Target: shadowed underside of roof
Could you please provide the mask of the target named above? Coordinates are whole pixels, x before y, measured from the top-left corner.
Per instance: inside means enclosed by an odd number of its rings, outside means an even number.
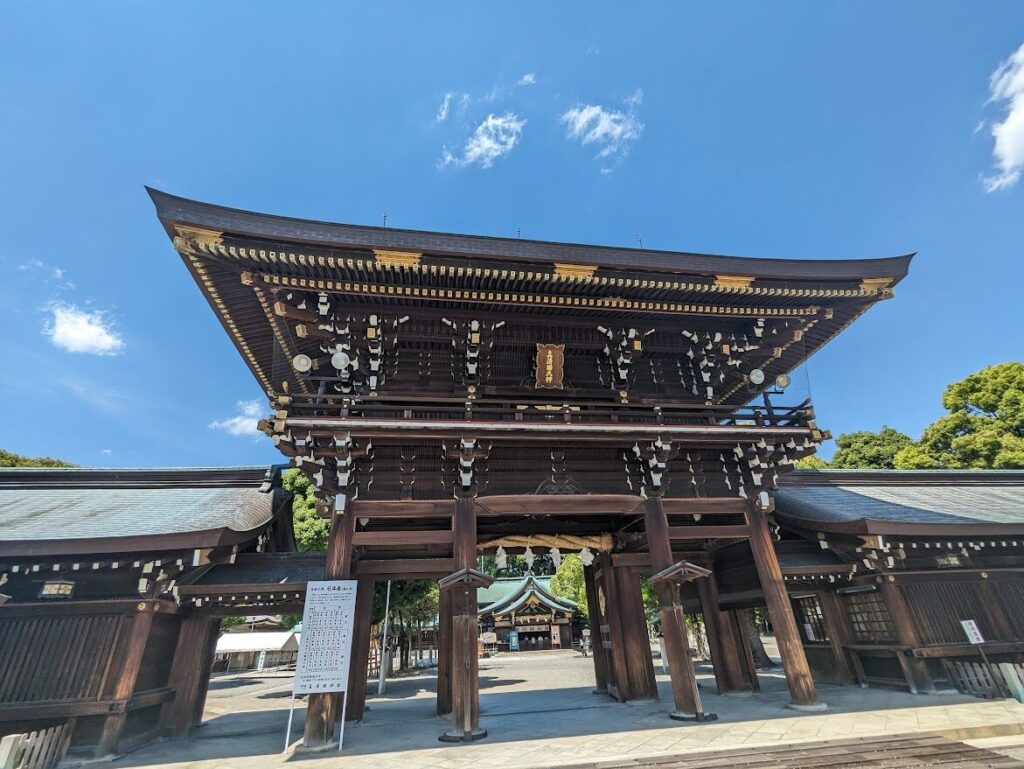
[[[781,480],[782,486],[776,493],[776,515],[781,523],[814,530],[860,533],[946,533],[950,531],[1024,531],[1024,472],[1016,471],[798,471]]]

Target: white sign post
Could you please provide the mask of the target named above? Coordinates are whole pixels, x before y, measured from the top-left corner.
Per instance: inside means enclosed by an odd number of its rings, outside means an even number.
[[[286,736],[285,751],[290,743],[295,694],[312,694],[344,692],[338,748],[342,749],[355,609],[357,581],[353,580],[307,582],[299,648]]]
[[[970,643],[977,646],[978,650],[992,680],[997,693],[1000,697],[1003,694],[999,679],[982,646],[986,642],[975,620],[969,619],[960,622],[967,638]]]
[[[967,620],[962,620],[960,624],[961,624],[969,642],[974,645],[979,645],[985,643],[985,641],[974,619],[969,619]]]

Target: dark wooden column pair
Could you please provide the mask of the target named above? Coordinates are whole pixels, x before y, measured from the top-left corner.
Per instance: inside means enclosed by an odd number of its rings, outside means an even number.
[[[440,582],[442,595],[447,594],[451,612],[450,659],[450,685],[452,726],[438,737],[441,742],[461,742],[477,740],[487,736],[487,731],[479,726],[478,633],[477,589],[493,580],[475,571],[477,556],[477,539],[475,501],[470,497],[458,497],[456,503],[453,525],[453,549],[455,572]],[[439,679],[438,711],[441,709],[441,683]]]
[[[823,590],[816,593],[822,612],[822,617],[835,664],[836,680],[844,684],[855,684],[857,680],[852,668],[846,647],[854,642],[852,632],[840,595],[831,590]]]
[[[719,597],[714,575],[696,582],[718,694],[741,693],[759,690],[756,674],[748,646],[739,626],[735,612],[724,611],[719,608]]]
[[[221,620],[206,614],[195,612],[181,620],[180,627],[168,682],[168,686],[175,691],[174,699],[163,706],[160,717],[161,736],[175,738],[186,737],[193,726],[201,722]]]
[[[825,708],[824,704],[818,703],[815,686],[806,657],[766,518],[768,509],[763,509],[753,500],[748,500],[745,515],[750,535],[750,546],[774,631],[791,697],[790,708],[807,710],[820,710]]]
[[[600,626],[591,632],[599,633],[598,640],[594,641],[595,654],[604,653],[605,687],[608,694],[621,702],[636,699],[657,698],[657,690],[640,584],[640,573],[629,567],[613,567],[610,553],[601,553],[598,557],[598,566],[595,575],[595,593],[605,601],[599,617]]]

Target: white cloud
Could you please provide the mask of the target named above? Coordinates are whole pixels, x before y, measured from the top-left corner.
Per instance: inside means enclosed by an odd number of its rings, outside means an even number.
[[[476,128],[467,141],[458,157],[445,149],[440,162],[441,167],[452,165],[463,167],[476,164],[485,169],[491,168],[495,160],[511,152],[519,142],[526,122],[511,111],[500,116],[489,114]]]
[[[518,86],[528,86],[532,85],[536,83],[536,78],[535,73],[527,73],[522,76],[517,83]]]
[[[209,428],[223,430],[234,436],[258,435],[257,424],[263,413],[263,408],[258,400],[249,400],[236,402],[237,414],[224,420],[214,420],[209,424]]]
[[[125,345],[122,337],[113,327],[105,312],[98,310],[86,310],[70,304],[55,303],[49,307],[52,317],[44,326],[44,334],[48,336],[56,347],[72,353],[82,353],[98,355],[117,355],[122,351]]]
[[[455,94],[451,92],[446,92],[436,114],[435,119],[436,122],[445,122],[449,115],[451,104]]]
[[[113,454],[112,449],[108,448],[100,449],[100,453],[104,455],[109,456]]]
[[[994,71],[990,79],[990,101],[1004,104],[1006,112],[1003,121],[992,123],[991,132],[994,139],[993,156],[998,173],[983,178],[984,190],[991,192],[1010,188],[1017,183],[1024,168],[1024,43]]]
[[[632,96],[625,100],[627,111],[606,108],[601,105],[579,105],[568,110],[561,116],[561,122],[567,126],[567,138],[578,141],[584,146],[595,145],[598,150],[596,157],[600,159],[615,156],[623,156],[627,154],[631,145],[641,137],[644,126],[636,116],[636,110],[642,102],[643,94],[639,88]]]

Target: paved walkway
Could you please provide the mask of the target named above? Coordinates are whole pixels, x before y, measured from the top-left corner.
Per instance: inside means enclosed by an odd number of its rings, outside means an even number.
[[[788,695],[781,669],[761,672],[762,693],[751,696],[717,696],[709,667],[697,668],[707,711],[718,713],[719,721],[701,724],[673,722],[666,717],[672,700],[668,675],[658,673],[661,700],[618,704],[592,692],[592,660],[571,651],[526,653],[481,660],[481,723],[490,733],[486,740],[468,745],[443,745],[435,738],[448,724],[434,715],[434,673],[427,672],[391,682],[385,697],[370,696],[370,708],[362,725],[347,727],[343,753],[282,754],[290,691],[288,675],[256,674],[215,679],[205,712],[208,721],[192,739],[158,743],[117,761],[116,766],[186,769],[261,768],[311,762],[319,767],[351,769],[462,769],[551,767],[824,740],[939,731],[954,739],[996,737],[1024,733],[1024,705],[1009,700],[986,701],[959,695],[918,696],[888,690],[819,686],[819,697],[830,706],[825,713],[803,714],[787,709]],[[293,742],[301,737],[303,704],[296,708]]]

